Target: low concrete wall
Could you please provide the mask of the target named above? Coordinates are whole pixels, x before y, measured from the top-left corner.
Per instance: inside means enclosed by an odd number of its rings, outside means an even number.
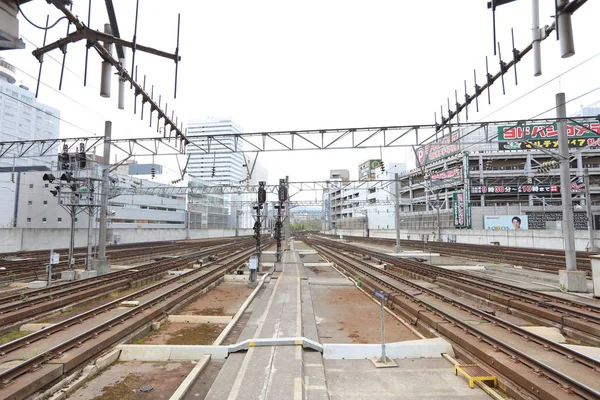
[[[0,230],[0,253],[5,253],[21,251],[60,249],[68,248],[70,237],[70,229],[42,229],[9,228]],[[119,229],[111,232],[120,235],[120,243],[137,243],[159,241],[182,240],[187,238],[187,229]],[[230,237],[235,235],[235,229],[193,229],[189,231],[191,239]],[[87,247],[87,229],[75,229],[75,247]],[[253,234],[252,229],[240,229],[239,236],[248,236]],[[97,229],[93,232],[97,238]],[[112,233],[107,236],[112,237]]]
[[[459,243],[478,244],[489,244],[496,242],[503,246],[527,247],[531,248],[552,249],[564,250],[564,240],[562,231],[558,230],[509,230],[499,231],[479,229],[442,229],[441,234],[442,240],[446,242],[450,239],[454,240]],[[423,235],[428,235],[428,240],[433,241],[437,240],[435,230],[427,229],[429,230],[401,230],[401,239],[421,240]],[[588,231],[575,231],[576,251],[587,251],[590,244]],[[396,239],[396,234],[394,230],[369,230],[369,237]],[[339,229],[326,232],[332,234],[341,235],[365,237],[365,230],[345,230]],[[596,246],[600,245],[600,231],[594,231]]]

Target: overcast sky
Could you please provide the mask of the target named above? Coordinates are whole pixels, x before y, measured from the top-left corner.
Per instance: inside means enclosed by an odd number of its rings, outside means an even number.
[[[479,85],[484,82],[486,54],[490,57],[490,73],[498,72],[498,59],[493,56],[491,13],[484,0],[374,1],[225,1],[141,0],[137,43],[173,52],[175,48],[177,12],[182,14],[181,55],[178,98],[173,100],[174,62],[138,52],[136,58],[140,75],[147,74],[147,88],[155,84],[155,98],[160,93],[182,121],[208,117],[231,117],[248,132],[281,130],[433,123],[433,115],[450,96],[452,104],[456,88],[463,97],[463,80],[467,79],[469,93],[473,92],[473,69],[477,69]],[[515,86],[513,73],[506,74],[506,96],[498,83],[492,87],[492,106],[487,106],[487,95],[480,98],[480,113],[470,107],[470,121],[530,118],[554,107],[554,93],[564,91],[568,100],[600,87],[600,48],[596,26],[600,8],[600,1],[589,1],[573,16],[576,56],[561,60],[558,43],[553,36],[542,43],[543,76],[533,78],[530,53],[518,66],[519,85]],[[126,111],[117,110],[116,78],[113,83],[113,98],[105,99],[98,97],[100,58],[90,50],[89,85],[83,88],[84,60],[84,43],[69,46],[62,94],[57,92],[61,64],[46,57],[39,100],[62,110],[61,137],[102,135],[105,118],[113,121],[113,137],[146,137],[157,132],[132,113],[133,95],[128,91]],[[326,180],[330,168],[346,168],[357,179],[358,164],[369,158],[379,158],[380,149],[340,151],[262,153],[258,160],[269,169],[270,184],[288,174],[292,181]],[[531,40],[531,2],[521,0],[497,9],[497,33],[505,60],[509,62],[511,49],[510,27],[514,28],[516,47],[523,50]],[[38,63],[30,52],[42,43],[43,33],[19,17],[21,34],[27,45],[27,49],[2,52],[3,56],[20,69],[19,79],[35,91]],[[135,0],[115,1],[121,36],[130,41],[133,35]],[[42,0],[36,0],[22,6],[23,13],[36,24],[43,25],[48,12],[52,23],[62,14]],[[99,30],[108,21],[103,1],[93,0],[91,26]],[[599,89],[568,104],[569,113],[600,99]],[[404,149],[383,149],[383,159],[389,162],[410,162]],[[541,0],[541,24],[552,24],[553,0]],[[65,36],[67,24],[63,21],[48,33],[48,42]],[[87,1],[74,0],[73,10],[83,21],[87,20]],[[175,178],[176,163],[172,159],[156,161],[169,164],[165,181]],[[61,61],[62,55],[57,49],[50,56]],[[533,90],[530,94],[513,103],[515,99]],[[554,78],[573,68],[559,79]],[[555,116],[553,111],[542,116]]]

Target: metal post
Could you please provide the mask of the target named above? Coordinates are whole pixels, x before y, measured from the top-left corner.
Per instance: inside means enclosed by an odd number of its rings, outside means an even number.
[[[598,251],[595,245],[594,232],[594,220],[592,212],[591,203],[591,190],[589,178],[589,169],[584,167],[584,177],[585,197],[587,216],[588,224],[589,242],[589,251]]]
[[[436,201],[437,221],[437,240],[438,242],[442,241],[441,238],[440,216],[440,208],[441,206],[439,200],[439,193],[436,193]]]
[[[290,177],[286,176],[285,181],[286,189],[288,194],[284,209],[285,211],[285,218],[284,222],[285,230],[285,249],[288,250],[290,249],[290,220],[289,191],[289,178]]]
[[[239,222],[242,211],[243,210],[238,210],[236,205],[236,221],[235,232],[235,236],[238,237],[239,235]]]
[[[395,185],[395,223],[396,237],[396,241],[395,252],[401,252],[400,233],[400,203],[399,198],[400,194],[399,185],[399,177],[398,173],[394,173]]]
[[[86,270],[88,271],[92,270],[92,241],[93,241],[92,237],[93,219],[95,213],[94,211],[94,207],[89,206],[91,207],[88,207],[89,215],[88,226],[87,249]]]
[[[99,248],[98,259],[103,262],[106,258],[107,225],[107,211],[108,201],[109,179],[108,180],[110,169],[110,154],[112,123],[111,121],[105,121],[105,129],[103,161],[101,198],[100,217]]]
[[[567,271],[577,271],[575,247],[572,201],[572,193],[570,175],[570,166],[566,119],[566,114],[565,93],[557,93],[556,100],[558,124],[558,143],[560,158],[560,174],[563,223],[562,229],[565,242],[565,258]]]
[[[49,288],[52,284],[52,268],[53,270],[52,264],[53,266],[52,262],[53,250],[51,249],[50,253],[50,257],[48,266],[47,270],[48,272],[47,281],[47,285]]]
[[[71,217],[71,227],[70,241],[69,250],[68,269],[71,270],[73,269],[74,246],[75,228],[75,222],[76,212],[75,205],[71,205],[70,211]]]
[[[384,310],[384,300],[380,299],[381,307],[381,327],[382,353],[381,362],[386,363],[387,359],[385,349],[385,339],[384,318],[385,317]]]
[[[191,239],[190,230],[191,220],[191,216],[190,205],[188,202],[187,206],[186,217],[187,224],[186,222],[186,239],[189,240]],[[236,237],[237,235],[237,230],[236,232]]]

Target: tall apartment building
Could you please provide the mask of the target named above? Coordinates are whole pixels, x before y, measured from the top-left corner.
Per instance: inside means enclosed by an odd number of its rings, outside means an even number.
[[[56,109],[48,106],[37,101],[34,95],[24,86],[16,86],[16,68],[0,57],[0,142],[9,142],[25,140],[48,139],[57,139],[59,135],[60,112]],[[17,153],[10,150],[0,158],[0,212],[0,227],[13,227],[16,221],[15,208],[16,195],[22,175],[26,171],[40,171],[50,169],[51,163],[56,161],[58,151],[56,147],[51,149],[41,158],[38,146],[32,146],[25,157],[20,157]],[[41,181],[35,185],[42,185]]]
[[[236,142],[234,134],[242,132],[242,128],[231,119],[223,118],[210,118],[199,120],[191,120],[188,124],[188,136],[191,142],[187,148],[190,159],[188,166],[188,174],[191,186],[210,186],[229,185],[238,186],[246,177],[246,170],[244,157],[241,152],[230,152],[235,148],[242,150],[242,141]],[[231,195],[210,194],[190,196],[190,210],[193,215],[190,216],[192,228],[217,229],[234,228],[236,223],[236,210],[230,206]],[[219,137],[217,141],[212,139],[211,135],[231,135],[231,137]],[[239,200],[240,196],[234,196],[233,200]]]
[[[228,148],[237,148],[242,151],[242,141],[236,142],[234,134],[243,132],[241,128],[232,119],[216,118],[200,120],[191,120],[188,124],[188,134],[191,142],[187,149],[190,159],[188,167],[188,174],[209,185],[224,184],[236,185],[246,177],[244,157],[241,152],[231,152]],[[221,137],[216,141],[211,139],[211,135],[232,135],[225,138]],[[200,149],[205,149],[209,154]]]

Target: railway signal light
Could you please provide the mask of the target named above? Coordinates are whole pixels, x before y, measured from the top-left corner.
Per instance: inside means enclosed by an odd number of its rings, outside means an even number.
[[[79,163],[79,167],[80,169],[84,169],[86,168],[86,164],[87,158],[85,151],[85,145],[84,143],[80,143],[79,153],[77,154],[77,158]]]
[[[156,171],[156,169],[153,165],[151,168],[151,178],[154,179],[155,179]]]
[[[12,173],[11,174],[11,183],[15,183],[15,176],[14,172]]]
[[[214,178],[216,174],[216,169],[214,165],[212,168],[211,175],[211,177]]]
[[[278,195],[279,201],[282,202],[286,201],[288,197],[287,187],[285,186],[280,186],[279,188]]]
[[[258,197],[258,202],[260,206],[266,202],[266,191],[264,187],[265,183],[266,182],[263,181],[259,182]]]
[[[65,181],[68,183],[70,183],[73,179],[73,177],[72,173],[67,171],[68,172],[64,172],[61,176],[61,181]]]
[[[47,182],[51,183],[56,179],[54,175],[51,173],[48,173],[44,174],[42,179],[45,181],[49,181]]]
[[[380,165],[381,172],[385,172],[385,169],[384,162],[385,161],[381,160]]]
[[[58,194],[58,190],[50,190],[50,192],[55,198]]]

